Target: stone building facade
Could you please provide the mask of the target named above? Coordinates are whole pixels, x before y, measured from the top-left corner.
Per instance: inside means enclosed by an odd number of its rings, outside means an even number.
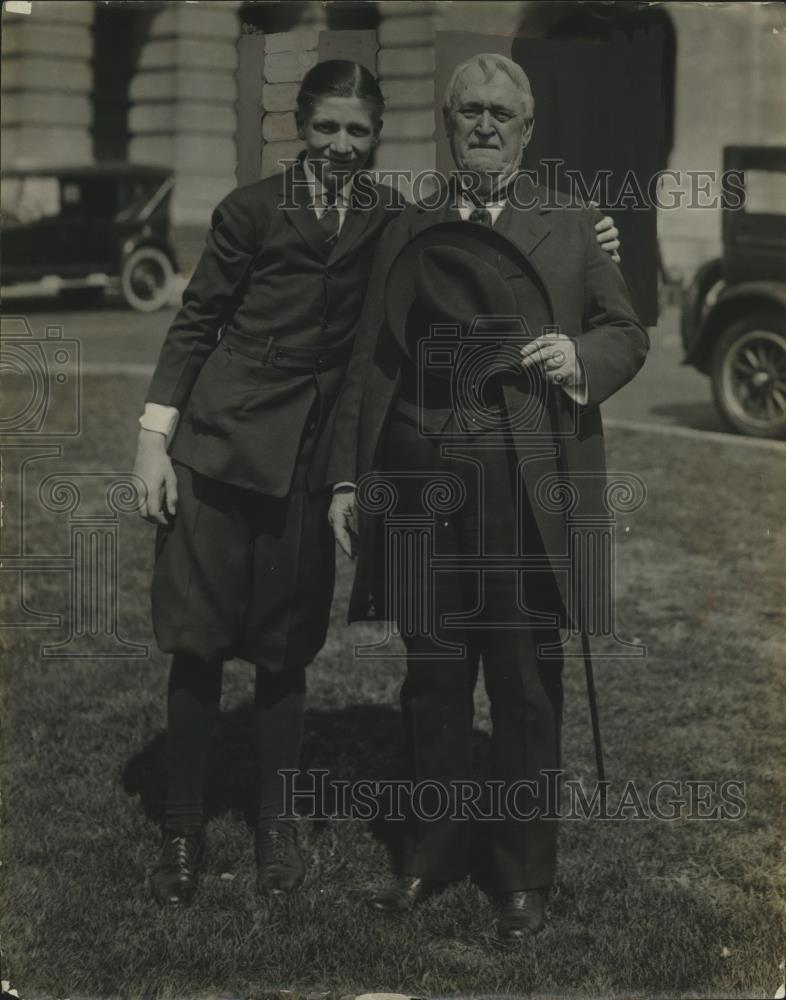
[[[316,60],[330,56],[358,59],[378,74],[386,100],[384,136],[375,160],[378,169],[432,169],[436,161],[434,97],[436,31],[465,31],[497,36],[540,35],[577,5],[554,2],[461,3],[448,0],[368,0],[352,3],[334,2],[242,3],[238,0],[119,3],[87,0],[34,0],[29,15],[4,10],[2,38],[2,166],[116,159],[169,165],[177,174],[172,216],[189,263],[215,203],[233,186],[269,174],[299,149],[292,113],[299,81]],[[677,40],[675,142],[669,166],[679,169],[720,169],[722,146],[732,143],[786,143],[786,16],[781,5],[667,3]],[[665,265],[676,277],[687,277],[699,261],[717,252],[721,235],[718,212],[662,211],[659,223]]]

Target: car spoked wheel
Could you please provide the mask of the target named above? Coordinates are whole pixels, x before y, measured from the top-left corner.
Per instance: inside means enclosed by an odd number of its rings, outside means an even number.
[[[142,247],[131,253],[124,263],[121,275],[121,284],[123,295],[130,306],[138,311],[149,312],[162,308],[169,302],[174,271],[171,261],[165,253],[153,247]]]
[[[719,339],[713,355],[712,378],[715,401],[723,416],[736,430],[749,435],[768,438],[786,437],[786,321],[783,317],[761,314],[740,321],[729,327]]]

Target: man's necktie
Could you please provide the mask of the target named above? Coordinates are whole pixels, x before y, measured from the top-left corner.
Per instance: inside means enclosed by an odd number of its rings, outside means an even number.
[[[492,222],[490,211],[484,207],[480,206],[473,209],[469,217],[469,221],[485,225],[491,226]]]
[[[325,235],[325,242],[330,243],[334,241],[338,235],[340,224],[340,216],[334,199],[327,201],[327,207],[318,222]]]

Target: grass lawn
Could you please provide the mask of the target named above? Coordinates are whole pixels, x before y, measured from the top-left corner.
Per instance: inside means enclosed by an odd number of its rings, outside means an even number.
[[[39,645],[65,637],[58,628],[6,630],[2,674],[2,848],[0,928],[4,978],[10,978],[22,997],[257,997],[330,992],[335,998],[368,990],[395,990],[414,995],[767,997],[783,978],[786,768],[784,749],[784,549],[780,538],[784,484],[782,459],[774,451],[616,430],[608,435],[610,468],[638,472],[650,491],[644,508],[619,520],[618,630],[648,648],[644,659],[598,658],[596,672],[612,797],[629,778],[645,790],[661,779],[745,782],[746,813],[742,819],[562,823],[559,872],[547,928],[530,946],[510,952],[497,947],[489,931],[490,903],[473,883],[458,884],[420,908],[409,923],[378,920],[363,907],[363,893],[388,872],[391,832],[359,823],[303,821],[302,834],[309,873],[305,887],[289,900],[263,904],[254,894],[253,842],[248,822],[254,782],[250,705],[251,669],[229,664],[209,795],[209,847],[199,900],[186,914],[157,911],[145,881],[157,847],[162,800],[166,659],[155,650],[149,626],[147,587],[152,557],[152,528],[131,515],[120,517],[120,630],[124,638],[150,646],[149,656],[137,659],[41,659]],[[355,662],[352,646],[375,635],[371,627],[343,626],[351,568],[342,558],[331,637],[311,672],[304,767],[328,767],[333,778],[385,777],[398,766],[400,660]],[[64,445],[62,458],[29,463],[24,481],[25,553],[49,555],[67,552],[68,515],[41,510],[36,485],[52,471],[124,471],[133,460],[134,422],[145,387],[142,379],[86,377],[82,435]],[[591,779],[594,765],[581,662],[571,659],[567,667],[563,762],[569,778]],[[51,570],[28,574],[24,595],[28,609],[65,611],[67,574]],[[19,518],[18,483],[5,466],[5,531],[11,551]],[[478,691],[477,749],[482,760],[488,728],[487,704]],[[3,589],[6,621],[15,597],[10,585]]]

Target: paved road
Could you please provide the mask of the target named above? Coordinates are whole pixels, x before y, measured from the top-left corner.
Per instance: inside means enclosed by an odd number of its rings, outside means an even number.
[[[604,414],[612,419],[707,431],[726,432],[712,402],[709,380],[692,369],[681,365],[682,353],[678,329],[678,310],[669,306],[664,312],[660,324],[652,333],[652,348],[646,364],[637,378],[604,406]],[[25,315],[36,336],[45,336],[46,326],[62,326],[64,336],[80,339],[82,363],[86,372],[115,368],[144,379],[155,361],[161,341],[174,314],[174,309],[169,309],[150,315],[135,313],[119,304],[92,311],[69,310],[46,300],[13,300],[9,298],[2,304],[5,317]]]

